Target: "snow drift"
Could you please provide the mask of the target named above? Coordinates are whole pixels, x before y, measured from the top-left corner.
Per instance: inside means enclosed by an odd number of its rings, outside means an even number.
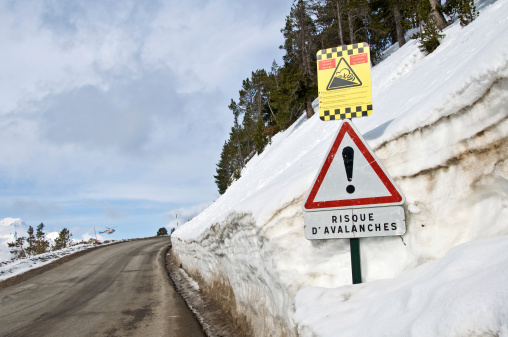
[[[421,54],[416,41],[412,40],[372,69],[374,111],[371,116],[352,120],[404,194],[407,232],[404,236],[361,239],[363,285],[351,285],[349,240],[305,240],[302,205],[340,122],[322,122],[316,115],[307,121],[303,115],[290,129],[275,136],[263,153],[251,159],[242,173],[242,177],[208,208],[173,234],[174,254],[187,274],[199,282],[199,288],[212,294],[255,336],[336,336],[340,334],[355,336],[508,335],[506,310],[500,309],[508,298],[507,273],[508,219],[508,0],[500,0],[481,10],[479,18],[465,28],[456,23],[445,30],[446,36],[437,50],[428,56]],[[481,303],[481,308],[498,308],[489,312],[479,310],[470,324],[462,324],[469,316],[464,308],[474,303]],[[440,307],[423,305],[439,303],[439,297],[428,299],[433,293],[454,305]],[[344,324],[347,317],[358,324]],[[448,322],[439,330],[441,318]],[[486,288],[480,288],[485,279],[489,280]],[[475,260],[471,258],[479,255],[484,259]],[[473,277],[477,273],[486,277]]]

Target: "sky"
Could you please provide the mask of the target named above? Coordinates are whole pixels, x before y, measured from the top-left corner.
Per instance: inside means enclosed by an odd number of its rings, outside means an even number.
[[[98,1],[0,0],[0,183],[0,218],[20,218],[29,225],[45,224],[47,231],[59,231],[66,226],[77,239],[96,230],[115,227],[116,231],[110,238],[144,237],[154,235],[160,227],[176,225],[176,212],[180,224],[195,215],[219,196],[213,177],[222,147],[233,123],[233,117],[227,107],[231,99],[237,99],[242,80],[258,69],[270,69],[273,60],[282,63],[283,50],[278,49],[283,42],[281,30],[291,6],[292,0],[249,1],[227,0],[150,1],[134,0]]]

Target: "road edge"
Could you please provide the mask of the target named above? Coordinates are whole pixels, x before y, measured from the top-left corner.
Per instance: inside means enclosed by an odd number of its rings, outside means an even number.
[[[196,281],[191,279],[172,256],[172,243],[166,252],[166,269],[176,292],[181,296],[189,308],[194,314],[202,326],[205,332],[208,337],[249,336],[241,326],[237,326],[234,319],[222,308],[220,304],[216,301],[200,287],[196,289]]]

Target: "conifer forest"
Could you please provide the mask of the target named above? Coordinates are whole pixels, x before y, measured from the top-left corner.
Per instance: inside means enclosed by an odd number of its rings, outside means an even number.
[[[281,30],[285,43],[278,48],[284,49],[283,64],[272,63],[271,70],[259,69],[252,72],[250,78],[243,79],[237,100],[232,99],[228,107],[235,118],[227,140],[224,143],[214,177],[220,194],[224,193],[233,182],[240,177],[242,169],[253,156],[262,152],[264,148],[275,134],[286,129],[299,118],[304,110],[308,119],[314,114],[312,103],[317,96],[317,79],[316,52],[323,49],[362,42],[369,43],[371,56],[371,67],[381,61],[383,49],[397,43],[401,48],[409,38],[418,39],[421,51],[427,54],[435,50],[444,36],[442,30],[455,20],[460,20],[461,25],[466,25],[478,16],[473,0],[447,0],[443,6],[439,0],[295,0]]]

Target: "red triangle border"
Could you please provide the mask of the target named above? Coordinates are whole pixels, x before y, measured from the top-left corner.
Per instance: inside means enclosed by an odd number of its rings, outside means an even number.
[[[323,209],[367,206],[383,206],[379,204],[400,204],[404,202],[404,198],[399,192],[390,179],[385,173],[378,162],[373,156],[363,141],[357,134],[348,120],[344,120],[342,125],[330,150],[324,162],[304,205],[304,209],[310,211]],[[346,133],[348,134],[371,166],[391,195],[388,196],[340,200],[323,201],[313,202],[316,196]]]

